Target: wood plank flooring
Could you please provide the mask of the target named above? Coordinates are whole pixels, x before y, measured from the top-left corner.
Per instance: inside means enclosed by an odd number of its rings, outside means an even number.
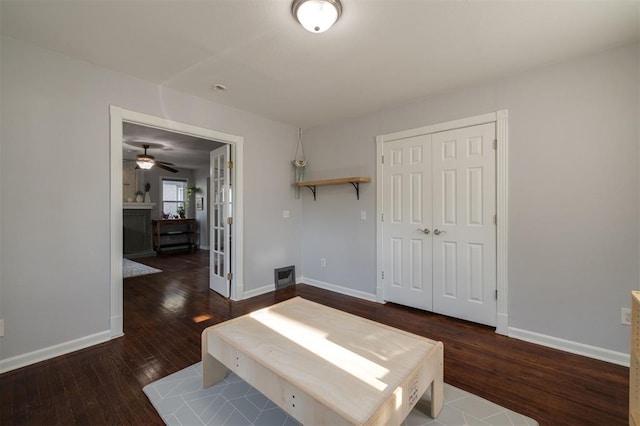
[[[383,305],[341,295],[305,285],[300,285],[239,302],[229,302],[208,289],[208,251],[199,251],[137,260],[163,270],[163,273],[131,278],[124,280],[124,337],[80,351],[0,375],[0,421],[2,425],[121,425],[163,424],[141,389],[149,383],[188,366],[200,360],[200,334],[203,329],[214,324],[298,295],[317,302],[443,342],[445,346],[445,381],[535,419],[542,425],[627,425],[628,395],[628,368],[558,351],[497,335],[491,328],[392,304]]]

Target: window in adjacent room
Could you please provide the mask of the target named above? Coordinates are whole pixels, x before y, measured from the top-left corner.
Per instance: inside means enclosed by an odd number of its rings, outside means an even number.
[[[162,212],[165,214],[170,214],[172,217],[178,215],[178,211],[180,208],[184,209],[185,205],[187,190],[187,181],[178,179],[166,179],[162,178]]]

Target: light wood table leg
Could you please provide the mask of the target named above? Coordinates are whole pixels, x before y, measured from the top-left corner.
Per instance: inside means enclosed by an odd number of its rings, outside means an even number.
[[[442,344],[440,341],[438,350],[436,363],[437,365],[435,377],[431,385],[431,417],[435,419],[439,414],[443,406],[444,401],[443,380],[444,349]]]
[[[222,381],[225,377],[227,368],[224,365],[208,353],[208,334],[206,328],[202,333],[201,342],[202,360],[203,382],[203,388],[207,388]]]

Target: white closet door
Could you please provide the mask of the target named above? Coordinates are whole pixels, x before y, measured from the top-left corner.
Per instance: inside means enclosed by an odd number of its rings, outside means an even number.
[[[433,221],[433,312],[494,326],[496,321],[496,229],[494,218],[496,209],[495,188],[495,124],[491,123],[432,134]]]
[[[431,225],[432,221],[431,190],[431,143],[429,134],[387,143],[384,147],[384,175],[383,190],[384,234],[383,239],[385,296],[386,300],[426,310],[432,310],[432,277],[431,264],[432,258]]]

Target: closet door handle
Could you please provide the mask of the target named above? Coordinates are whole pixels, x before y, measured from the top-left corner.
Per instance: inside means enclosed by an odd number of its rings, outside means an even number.
[[[446,231],[442,231],[438,229],[435,229],[434,232],[435,235],[438,235],[446,233]]]
[[[427,228],[422,229],[418,228],[417,230],[422,232],[427,235],[430,233],[430,230]]]

